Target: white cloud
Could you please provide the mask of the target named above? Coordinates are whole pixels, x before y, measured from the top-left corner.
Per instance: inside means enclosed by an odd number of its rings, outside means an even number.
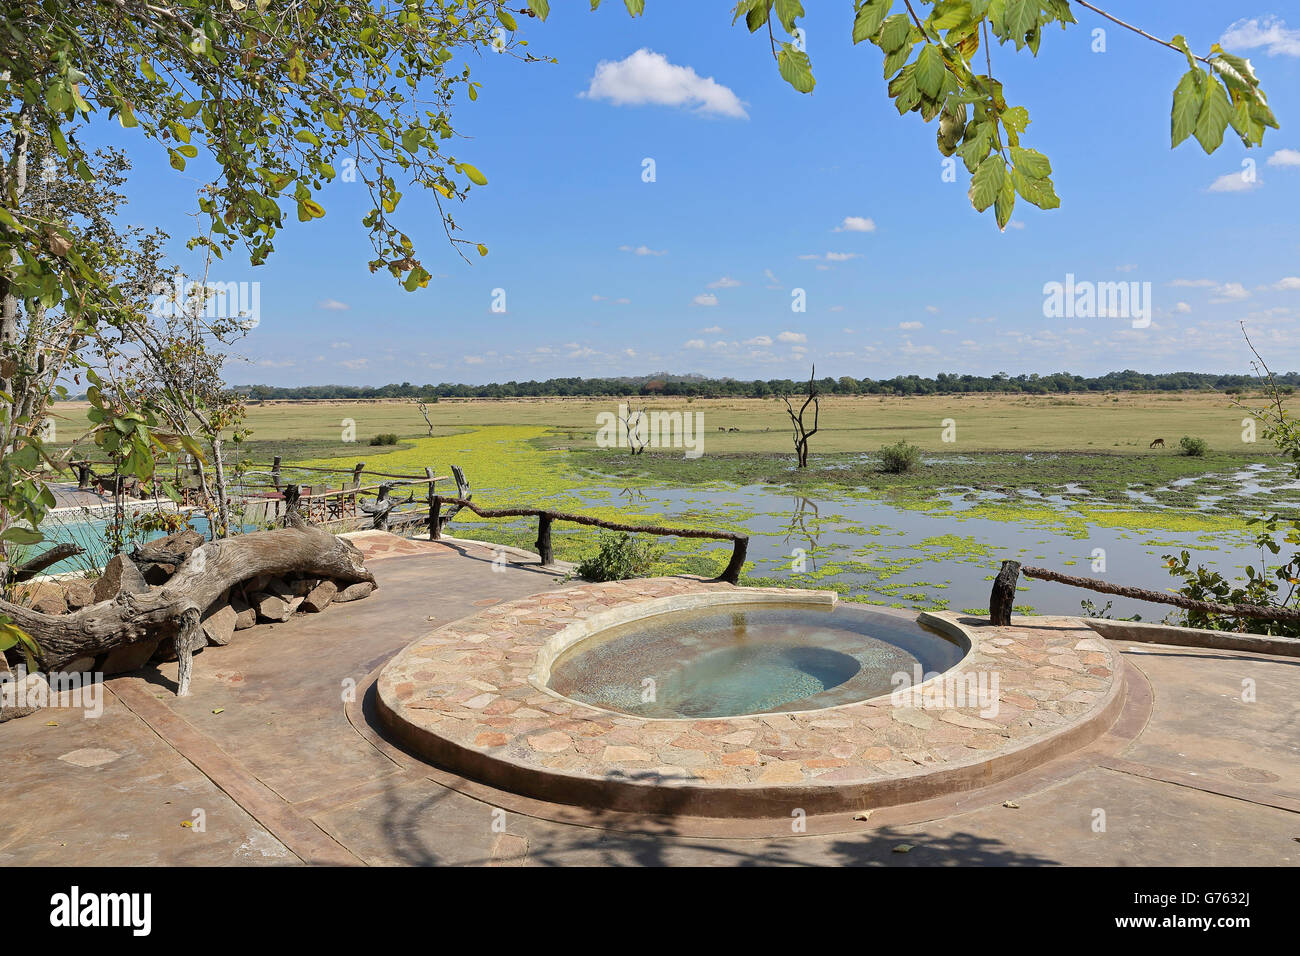
[[[1267,161],[1267,165],[1272,166],[1300,166],[1300,150],[1288,149],[1280,149],[1272,154]]]
[[[898,327],[902,330],[918,330],[923,328],[923,323],[916,321],[906,321],[900,323]]]
[[[769,346],[773,344],[773,340],[767,336],[760,335],[745,341],[747,342],[743,344],[755,346]]]
[[[707,288],[713,289],[730,288],[740,287],[743,284],[739,281],[728,276],[724,276],[714,282],[708,284]]]
[[[474,355],[465,355],[462,360],[464,364],[471,365],[475,365],[482,364],[484,360],[482,356]]]
[[[844,218],[841,224],[833,230],[836,232],[874,232],[876,227],[874,221],[870,218],[853,216],[849,216]]]
[[[1214,290],[1217,298],[1210,300],[1213,302],[1225,302],[1239,300],[1248,298],[1250,294],[1241,283],[1225,283]]]
[[[827,252],[824,256],[820,254],[801,254],[796,257],[801,260],[812,261],[825,259],[828,262],[842,262],[861,257],[859,253],[849,253]]]
[[[711,326],[700,331],[705,334],[719,334],[723,332],[722,328],[718,326]]]
[[[732,90],[710,78],[702,78],[690,67],[671,64],[664,55],[642,48],[621,61],[599,61],[588,89],[582,96],[611,102],[615,105],[636,105],[651,104],[689,108],[698,113],[748,118],[743,103]]]
[[[929,313],[933,314],[937,314],[941,311],[937,306],[931,305],[926,305],[925,310]]]
[[[1208,188],[1211,192],[1239,192],[1252,190],[1260,184],[1258,180],[1252,177],[1247,177],[1244,171],[1227,173],[1217,178]]]
[[[1018,230],[1022,230],[1025,228],[1025,224],[1022,221],[1014,220],[1008,223],[1008,227]]]
[[[1135,271],[1138,267],[1136,264],[1124,264],[1116,267],[1117,271],[1127,273]]]
[[[351,349],[351,343],[342,341],[332,342],[329,348],[336,349]]]
[[[350,308],[349,304],[333,299],[324,299],[318,301],[316,304],[318,308],[331,311],[344,311]]]
[[[769,282],[768,289],[781,289],[780,280],[775,275],[771,269],[764,269],[764,276]]]
[[[692,300],[693,304],[704,306],[716,306],[718,302],[717,297],[710,293],[703,293],[695,296]]]
[[[661,256],[666,254],[666,250],[654,250],[644,245],[634,247],[627,245],[618,246],[620,251],[629,252],[639,256]]]
[[[692,339],[685,342],[685,347],[689,349],[703,349],[707,347],[707,343],[703,340],[699,339]]]
[[[1181,314],[1186,314],[1191,312],[1192,310],[1191,306],[1186,301],[1180,301],[1174,306],[1174,311]]]
[[[1281,55],[1300,57],[1300,30],[1287,29],[1284,20],[1272,15],[1261,18],[1241,19],[1232,24],[1220,38],[1219,42],[1224,48],[1244,50],[1263,48],[1268,56]]]
[[[778,341],[790,343],[804,343],[808,340],[806,334],[789,331],[782,331],[777,337]]]
[[[1171,281],[1169,285],[1173,287],[1187,287],[1208,288],[1217,286],[1219,283],[1215,280],[1202,278],[1200,279],[1188,279],[1180,278]]]
[[[355,370],[368,366],[369,360],[365,358],[359,358],[358,359],[342,360],[336,364],[351,370]]]
[[[1300,277],[1292,276],[1282,278],[1272,287],[1277,290],[1285,290],[1289,291],[1300,290]]]

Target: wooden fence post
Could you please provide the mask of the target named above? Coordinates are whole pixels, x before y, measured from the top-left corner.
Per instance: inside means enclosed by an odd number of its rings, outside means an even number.
[[[433,495],[430,500],[430,540],[439,540],[441,537],[441,496]]]
[[[552,522],[552,517],[549,513],[543,512],[538,515],[538,536],[536,544],[542,565],[547,566],[552,565],[554,561],[551,532]]]
[[[436,539],[435,530],[433,525],[434,517],[433,504],[435,493],[435,486],[434,473],[431,467],[426,466],[424,470],[427,478],[429,479],[427,485],[427,499],[430,509],[430,540]]]
[[[273,460],[272,467],[272,480],[274,488],[277,492],[281,492],[281,455],[276,455]]]
[[[735,585],[739,583],[739,577],[746,559],[747,553],[748,537],[743,536],[735,538],[731,559],[720,577],[722,581]]]
[[[1017,561],[1005,560],[993,584],[990,596],[990,622],[996,626],[1009,626],[1014,605],[1021,565]]]

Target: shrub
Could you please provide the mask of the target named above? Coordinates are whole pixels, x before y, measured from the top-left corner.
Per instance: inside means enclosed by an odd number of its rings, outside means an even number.
[[[882,470],[888,473],[899,474],[911,471],[920,463],[921,452],[919,448],[901,440],[897,444],[883,447],[881,451]]]
[[[599,551],[581,562],[576,571],[577,575],[588,581],[601,582],[620,580],[642,576],[646,573],[654,559],[654,552],[647,543],[627,532],[601,533],[599,543]]]
[[[1180,440],[1181,454],[1192,457],[1204,457],[1208,450],[1208,444],[1204,439],[1185,436]]]
[[[398,436],[394,433],[381,433],[371,438],[369,444],[372,446],[389,446],[398,444]]]

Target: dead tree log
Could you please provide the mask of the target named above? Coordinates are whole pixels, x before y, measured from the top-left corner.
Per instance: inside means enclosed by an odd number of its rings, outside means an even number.
[[[233,586],[263,573],[279,576],[296,573],[348,582],[376,582],[372,573],[364,566],[362,553],[356,547],[322,529],[307,525],[294,512],[290,512],[291,526],[209,542],[192,553],[164,586],[141,593],[126,593],[67,615],[48,615],[0,599],[0,611],[35,639],[41,650],[41,662],[47,671],[58,670],[80,657],[95,657],[117,647],[147,640],[173,639],[179,662],[178,695],[188,694],[193,652],[204,645],[199,616]]]
[[[59,543],[37,556],[12,569],[9,580],[13,583],[28,580],[58,562],[67,558],[82,554],[84,549],[74,543]]]
[[[1002,626],[1010,626],[1021,566],[1017,561],[1005,560],[994,582],[990,597],[990,620],[993,625]]]

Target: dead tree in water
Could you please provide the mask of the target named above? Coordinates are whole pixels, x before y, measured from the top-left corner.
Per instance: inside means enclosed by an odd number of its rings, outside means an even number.
[[[433,438],[433,429],[434,427],[429,414],[428,404],[423,399],[416,399],[415,403],[418,409],[425,421],[427,426],[428,436]]]
[[[794,448],[796,453],[799,468],[806,468],[808,456],[808,440],[818,431],[819,409],[819,398],[815,384],[815,366],[814,364],[808,385],[808,393],[797,414],[788,396],[782,396],[792,423]],[[805,423],[804,418],[806,410],[811,403],[814,409],[814,420],[810,430]]]
[[[625,430],[630,454],[635,455],[642,453],[648,443],[648,437],[643,432],[643,427],[647,420],[647,411],[645,406],[641,410],[629,413],[628,417],[619,419]]]

